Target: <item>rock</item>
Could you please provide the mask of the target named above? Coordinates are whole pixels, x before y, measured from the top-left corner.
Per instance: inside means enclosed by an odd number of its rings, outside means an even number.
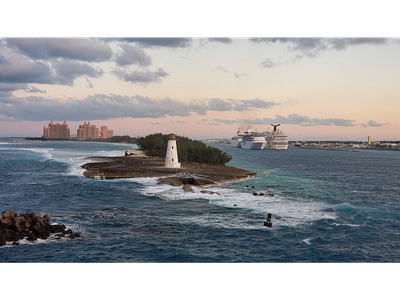
[[[201,193],[213,195],[214,194],[221,195],[219,193],[206,190],[202,190]]]
[[[38,237],[40,237],[42,239],[47,239],[50,235],[50,231],[39,231]]]
[[[5,219],[6,219],[17,216],[16,212],[14,211],[16,210],[11,210],[7,211],[4,211],[2,214],[2,218]]]
[[[183,187],[182,187],[185,192],[188,192],[195,193],[192,188],[190,184],[184,184]]]
[[[4,233],[2,234],[0,234],[0,246],[2,246],[6,245],[7,238],[6,237]]]
[[[80,233],[76,233],[75,236],[76,237],[81,237]]]
[[[259,195],[255,192],[253,192],[253,195],[255,196]]]
[[[29,233],[27,238],[29,241],[33,241],[37,240],[37,238],[33,233]]]
[[[71,233],[69,236],[70,239],[74,239],[75,238],[75,234]]]
[[[51,233],[63,232],[65,230],[65,226],[63,225],[50,225],[50,228],[49,229]]]
[[[2,220],[0,223],[0,226],[4,228],[8,228],[9,227],[11,222],[10,221],[5,219],[6,220]]]

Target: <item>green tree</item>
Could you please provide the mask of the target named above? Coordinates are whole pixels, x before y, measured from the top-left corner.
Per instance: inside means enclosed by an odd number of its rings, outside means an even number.
[[[181,162],[194,162],[218,164],[222,164],[224,165],[232,159],[232,157],[219,149],[209,146],[202,142],[197,140],[193,140],[186,137],[178,136],[177,139],[177,148],[179,160]],[[155,133],[138,139],[137,143],[139,147],[146,155],[164,158],[166,154],[168,139],[168,135],[164,135],[160,133]]]

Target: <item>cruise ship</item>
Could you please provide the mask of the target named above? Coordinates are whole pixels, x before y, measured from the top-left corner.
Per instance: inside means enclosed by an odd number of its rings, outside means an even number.
[[[286,150],[288,147],[287,136],[281,131],[276,128],[282,124],[270,124],[275,128],[270,132],[267,131],[263,132],[253,131],[250,127],[242,135],[239,130],[236,135],[231,139],[231,147],[247,149],[261,150],[265,149],[280,150]]]
[[[265,138],[267,142],[265,149],[280,150],[285,150],[288,148],[288,144],[287,137],[283,132],[276,128],[282,124],[271,124],[274,128],[275,129],[271,132],[267,132]]]
[[[247,132],[245,132],[242,138],[241,144],[241,148],[245,149],[258,150],[262,150],[266,147],[267,143],[265,136],[265,132],[252,131],[251,128],[248,128]]]
[[[241,131],[239,131],[236,133],[238,134],[233,137],[232,136],[231,143],[231,147],[237,148],[241,148],[241,144],[243,136],[244,135],[239,132]]]

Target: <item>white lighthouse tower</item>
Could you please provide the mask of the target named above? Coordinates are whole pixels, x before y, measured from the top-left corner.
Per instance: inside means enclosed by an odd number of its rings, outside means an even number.
[[[178,158],[176,142],[177,138],[175,134],[171,133],[168,137],[168,142],[166,156],[165,163],[165,167],[168,168],[180,168],[181,166],[182,165],[178,162]]]

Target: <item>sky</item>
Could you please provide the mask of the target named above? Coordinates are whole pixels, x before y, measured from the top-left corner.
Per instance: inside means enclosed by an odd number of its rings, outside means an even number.
[[[280,130],[287,134],[289,140],[352,140],[367,141],[368,135],[373,140],[400,140],[400,122],[398,117],[400,109],[400,88],[398,82],[400,75],[400,39],[395,37],[353,36],[341,37],[329,35],[325,37],[292,36],[259,35],[214,35],[206,30],[204,37],[194,30],[194,36],[186,35],[164,36],[153,31],[148,36],[134,33],[112,37],[108,33],[83,36],[71,34],[24,35],[24,28],[15,34],[4,34],[0,40],[0,136],[41,136],[49,122],[68,122],[72,135],[81,123],[90,122],[98,127],[107,126],[117,135],[139,136],[159,132],[166,134],[171,132],[192,138],[229,138],[248,127],[259,130],[271,130],[271,124],[281,123]]]

